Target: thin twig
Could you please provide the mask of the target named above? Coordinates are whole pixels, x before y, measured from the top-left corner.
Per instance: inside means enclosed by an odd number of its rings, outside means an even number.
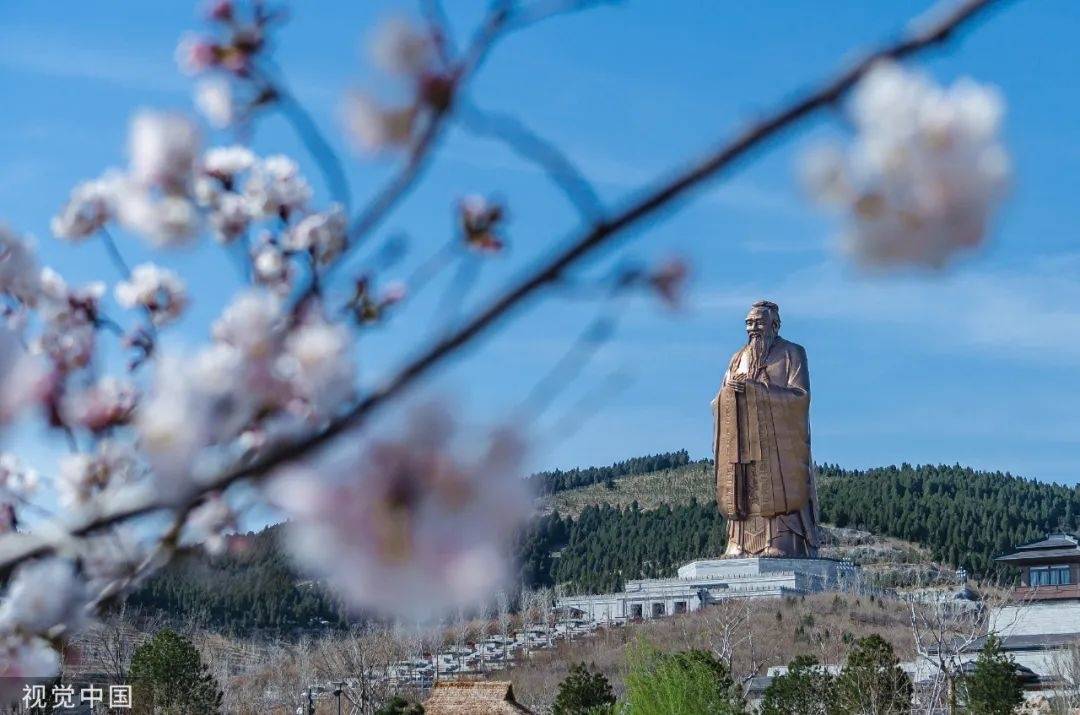
[[[517,413],[525,420],[535,420],[546,410],[563,389],[572,382],[595,354],[610,338],[616,328],[616,319],[614,315],[605,313],[592,320],[586,327],[571,346],[545,375],[539,380],[519,407]]]
[[[274,445],[263,454],[203,482],[193,500],[205,493],[221,490],[239,481],[263,475],[277,466],[312,453],[346,431],[360,426],[376,409],[405,390],[467,344],[476,339],[539,290],[553,283],[570,267],[610,241],[665,208],[781,132],[807,116],[836,102],[880,59],[900,59],[948,40],[955,30],[1001,0],[967,0],[933,24],[871,54],[810,93],[753,124],[696,163],[638,199],[609,220],[596,225],[575,238],[552,258],[538,266],[451,334],[447,336],[404,365],[394,376],[320,431],[303,438]],[[113,506],[68,528],[68,536],[83,536],[132,517],[168,508],[156,495],[150,494]],[[54,548],[53,541],[34,535],[15,534],[0,538],[0,570],[6,570],[19,562],[48,553]]]
[[[456,52],[448,16],[440,0],[420,0],[421,10],[427,21],[439,57],[446,68],[452,64]]]
[[[347,214],[351,209],[351,192],[345,172],[338,154],[334,151],[320,131],[314,121],[300,103],[290,94],[279,85],[275,87],[278,93],[278,105],[282,114],[291,124],[320,168],[328,189],[336,202],[340,203]]]
[[[436,145],[454,108],[452,105],[448,110],[433,111],[411,148],[406,163],[372,199],[357,217],[349,223],[347,252],[361,243],[365,237],[378,227],[391,211],[409,192],[426,167],[429,157]],[[461,57],[450,71],[455,95],[460,95],[467,84],[483,64],[500,37],[555,15],[588,7],[596,3],[589,0],[580,0],[568,2],[564,1],[525,8],[517,8],[505,1],[495,3]],[[327,271],[327,276],[344,263],[345,254]]]
[[[131,275],[130,267],[120,252],[111,233],[103,226],[98,230],[102,238],[102,242],[111,260],[118,271],[124,279],[130,279]]]
[[[603,205],[591,183],[564,153],[556,146],[533,131],[521,121],[509,114],[487,110],[462,102],[457,115],[467,130],[476,134],[493,138],[503,142],[519,156],[539,166],[578,211],[585,220],[599,221],[604,213]]]

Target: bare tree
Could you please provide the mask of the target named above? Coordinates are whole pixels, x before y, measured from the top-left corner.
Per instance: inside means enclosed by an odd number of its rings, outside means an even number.
[[[953,589],[931,588],[916,589],[907,595],[911,630],[915,645],[917,663],[928,666],[927,678],[918,684],[916,695],[918,704],[931,712],[944,711],[953,712],[957,705],[957,688],[964,663],[972,658],[980,643],[992,629],[991,620],[1007,603],[1010,607],[1009,621],[992,623],[998,631],[1008,630],[1019,618],[1024,604],[1015,600],[1011,589],[987,583],[981,587],[979,594],[965,590],[955,594]],[[968,593],[975,598],[957,597]]]

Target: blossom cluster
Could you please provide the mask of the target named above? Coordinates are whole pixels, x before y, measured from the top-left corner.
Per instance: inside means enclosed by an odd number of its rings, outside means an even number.
[[[366,91],[354,91],[346,100],[343,113],[345,128],[358,146],[367,151],[409,148],[422,130],[450,108],[454,97],[457,79],[453,70],[442,61],[438,50],[440,38],[415,26],[407,20],[396,18],[382,24],[370,45],[371,58],[375,66],[400,83],[406,100],[394,103],[383,101]]]
[[[249,449],[261,447],[268,439],[286,436],[334,415],[353,396],[355,375],[351,336],[343,326],[327,322],[314,310],[297,317],[288,311],[283,300],[267,290],[253,289],[235,298],[213,325],[213,341],[188,359],[169,357],[161,361],[151,392],[136,413],[136,425],[142,448],[164,489],[189,486],[184,480],[214,473]]]
[[[352,444],[315,463],[284,468],[271,485],[274,502],[289,515],[288,544],[297,561],[324,578],[356,607],[419,619],[473,605],[493,593],[507,576],[505,548],[531,507],[524,481],[516,473],[524,453],[523,442],[512,431],[500,430],[491,435],[485,448],[472,451],[447,411],[429,405],[410,414],[406,426],[385,437],[371,439],[363,446]]]
[[[267,48],[269,30],[282,14],[263,3],[255,3],[246,14],[231,0],[215,0],[205,15],[212,31],[206,34],[189,33],[183,36],[176,49],[176,60],[183,73],[200,77],[195,89],[195,103],[209,123],[216,128],[229,127],[244,118],[254,108],[275,99],[268,87],[258,81],[257,61]]]
[[[842,208],[849,224],[842,246],[861,266],[876,267],[907,265],[940,268],[957,253],[977,247],[985,238],[991,217],[1007,190],[1011,164],[999,136],[1004,104],[996,91],[963,78],[948,88],[939,87],[926,78],[891,63],[879,63],[866,75],[854,92],[849,114],[857,135],[846,152],[833,147],[820,147],[806,158],[804,170],[810,188],[821,202]]]

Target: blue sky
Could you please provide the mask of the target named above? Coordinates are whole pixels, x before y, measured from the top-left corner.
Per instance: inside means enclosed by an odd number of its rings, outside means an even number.
[[[984,251],[939,275],[861,276],[832,250],[836,224],[810,207],[794,179],[798,155],[814,140],[843,131],[838,115],[824,116],[783,138],[617,245],[615,255],[645,261],[685,254],[694,267],[690,306],[675,314],[645,299],[627,302],[615,337],[541,419],[540,435],[613,374],[628,375],[630,382],[569,436],[539,439],[532,468],[606,463],[643,453],[686,448],[696,457],[708,454],[711,428],[708,406],[731,352],[742,342],[741,323],[747,304],[763,296],[780,303],[786,337],[807,346],[813,384],[814,458],[857,468],[899,462],[954,462],[1070,484],[1080,477],[1080,241],[1078,83],[1080,5],[1064,0],[1010,3],[949,49],[920,59],[919,66],[943,82],[964,75],[999,86],[1008,102],[1005,136],[1016,166],[1015,186]],[[476,105],[514,113],[577,159],[604,199],[616,205],[863,49],[894,35],[926,2],[823,2],[626,2],[552,20],[502,42],[469,93]],[[191,110],[190,81],[176,71],[172,57],[177,37],[199,24],[191,2],[81,2],[0,4],[0,82],[7,100],[0,116],[0,221],[36,236],[42,257],[73,282],[114,275],[99,244],[64,245],[49,236],[48,221],[74,184],[122,162],[127,119],[142,106]],[[536,257],[547,254],[576,224],[573,212],[537,171],[496,144],[453,130],[426,181],[389,220],[379,238],[404,231],[415,250],[388,278],[398,277],[446,240],[452,228],[451,204],[464,193],[496,193],[509,201],[511,253],[486,265],[467,305],[475,305]],[[276,37],[276,56],[295,92],[344,156],[357,202],[371,194],[393,165],[349,153],[338,122],[342,94],[375,81],[361,46],[377,20],[416,11],[412,4],[311,1],[293,4],[292,18]],[[424,389],[449,397],[470,423],[505,418],[603,305],[579,298],[549,297],[527,309],[434,378]],[[191,314],[167,339],[177,350],[200,343],[219,305],[240,289],[231,266],[213,245],[154,257],[134,237],[120,237],[130,261],[154,258],[178,267],[195,299]],[[389,327],[361,338],[361,380],[370,385],[393,368],[403,346],[436,334],[445,284],[434,284]],[[319,177],[284,122],[273,116],[258,124],[251,143],[261,153],[284,151],[300,158],[316,186]],[[7,444],[47,464],[55,447],[35,431],[23,428]],[[481,14],[481,3],[446,1],[458,39],[463,39]],[[586,268],[596,275],[613,261],[610,254]]]

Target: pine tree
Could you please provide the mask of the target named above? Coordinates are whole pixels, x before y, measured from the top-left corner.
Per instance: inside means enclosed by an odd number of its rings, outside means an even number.
[[[901,668],[892,646],[879,635],[873,634],[857,641],[845,660],[844,669],[836,681],[836,712],[843,715],[907,715],[911,710],[912,687],[911,680]]]
[[[616,700],[609,682],[602,673],[591,671],[583,662],[571,666],[569,674],[559,685],[559,690],[552,708],[552,715],[591,715],[612,710]]]
[[[222,693],[217,683],[201,659],[197,650],[190,641],[171,630],[165,629],[138,647],[132,657],[129,677],[133,688],[133,701],[138,712],[170,715],[207,714],[220,712]]]
[[[992,633],[987,639],[975,664],[973,672],[962,680],[960,686],[961,699],[970,715],[1009,715],[1024,701],[1022,686],[1016,672],[1016,665],[1012,658],[1003,652],[1000,640]]]
[[[786,674],[776,677],[765,691],[760,711],[762,715],[829,715],[834,711],[835,689],[835,678],[822,668],[815,657],[809,656],[798,656],[790,663]]]

